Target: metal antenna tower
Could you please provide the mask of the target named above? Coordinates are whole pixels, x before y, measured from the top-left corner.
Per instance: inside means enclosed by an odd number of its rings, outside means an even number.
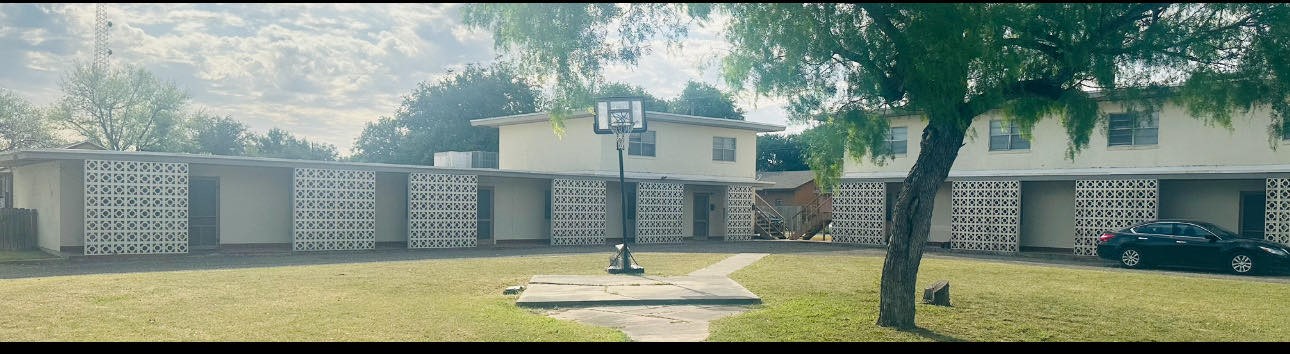
[[[107,57],[113,53],[108,47],[109,33],[108,31],[112,25],[112,22],[106,19],[106,12],[103,4],[99,3],[94,6],[96,6],[95,26],[94,59],[93,66],[98,70],[105,69],[107,64]]]

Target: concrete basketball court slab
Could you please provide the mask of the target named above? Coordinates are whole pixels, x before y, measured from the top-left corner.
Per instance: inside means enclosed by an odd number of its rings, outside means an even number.
[[[628,275],[573,276],[569,275],[538,275],[533,277],[517,301],[517,305],[528,307],[554,307],[546,314],[556,318],[619,329],[635,341],[702,341],[708,337],[708,325],[711,320],[748,311],[747,304],[760,304],[760,298],[726,276],[768,255],[763,253],[746,253],[736,255],[685,276],[667,277]]]

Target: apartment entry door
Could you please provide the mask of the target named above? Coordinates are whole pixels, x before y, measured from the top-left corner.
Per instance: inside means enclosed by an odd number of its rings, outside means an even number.
[[[478,207],[477,214],[478,240],[491,240],[493,237],[493,207],[494,203],[493,196],[493,190],[481,188],[477,190],[477,203]]]
[[[189,210],[188,217],[189,249],[210,249],[217,248],[219,244],[219,184],[218,179],[211,177],[191,177],[189,183]]]
[[[696,193],[695,196],[693,210],[693,231],[695,239],[709,237],[710,211],[711,206],[710,201],[711,194],[703,193]]]
[[[1240,200],[1240,230],[1236,230],[1244,236],[1264,238],[1265,226],[1266,198],[1266,192],[1261,191],[1257,192],[1242,192]]]

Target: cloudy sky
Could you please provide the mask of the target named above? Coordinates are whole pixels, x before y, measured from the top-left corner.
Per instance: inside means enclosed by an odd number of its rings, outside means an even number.
[[[162,78],[172,80],[189,92],[193,107],[241,120],[260,133],[277,126],[310,139],[334,144],[347,156],[364,123],[393,114],[402,97],[420,82],[436,80],[448,70],[473,62],[490,63],[500,54],[493,50],[491,33],[462,26],[458,4],[105,4],[111,22],[111,63],[141,65]],[[93,47],[94,4],[0,4],[0,87],[15,91],[37,104],[48,104],[60,96],[58,82],[75,60],[90,61]],[[681,49],[673,50],[660,46],[636,67],[610,67],[605,74],[643,87],[661,98],[678,96],[688,78],[724,87],[716,61],[729,46],[718,34],[716,26],[694,27]],[[781,101],[747,94],[738,98],[750,121],[787,124]]]

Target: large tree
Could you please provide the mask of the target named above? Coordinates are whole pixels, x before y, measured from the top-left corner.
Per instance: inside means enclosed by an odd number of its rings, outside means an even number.
[[[52,127],[44,113],[16,93],[6,89],[0,88],[0,151],[7,151],[15,149],[53,147],[59,144],[58,139],[54,136]]]
[[[264,135],[257,135],[250,138],[251,144],[248,155],[252,156],[312,160],[332,161],[337,160],[338,153],[334,145],[310,141],[304,138],[298,138],[280,128],[273,128]]]
[[[191,153],[238,156],[245,155],[248,146],[252,141],[253,135],[248,129],[246,125],[227,116],[212,115],[200,110],[192,116],[188,123],[188,138],[190,142],[184,151]]]
[[[470,126],[469,120],[535,112],[539,109],[541,93],[537,87],[504,66],[484,66],[472,65],[433,84],[423,82],[406,97],[392,119],[383,119],[367,125],[353,148],[355,158],[364,161],[432,165],[434,153],[445,151],[497,151],[498,132],[494,128]]]
[[[641,97],[645,108],[650,111],[739,120],[744,120],[744,111],[736,105],[731,94],[708,84],[691,80],[687,82],[686,86],[679,96],[669,100],[661,99],[639,86],[620,82],[612,82],[593,86],[591,98],[631,96]],[[591,101],[579,103],[579,108],[588,110],[592,108]]]
[[[183,141],[176,139],[184,126],[185,113],[184,108],[188,101],[188,95],[173,83],[159,80],[145,69],[131,66],[119,67],[97,67],[86,64],[75,65],[70,75],[65,76],[61,84],[63,95],[50,110],[51,118],[78,133],[88,140],[111,150],[178,151]]]
[[[669,102],[670,112],[681,114],[739,120],[744,120],[744,111],[735,104],[731,93],[725,92],[714,86],[701,82],[690,80],[680,95]]]
[[[915,327],[915,281],[929,229],[935,195],[955,161],[971,121],[987,112],[998,111],[1027,134],[1037,120],[1055,116],[1067,132],[1070,159],[1087,145],[1094,127],[1104,120],[1092,91],[1132,104],[1135,109],[1154,109],[1167,97],[1182,103],[1194,116],[1230,128],[1231,112],[1269,106],[1274,114],[1269,140],[1280,138],[1290,109],[1290,4],[976,4],[811,4],[745,3],[741,4],[561,4],[477,4],[465,9],[466,23],[493,29],[496,47],[514,52],[530,69],[556,79],[557,108],[577,99],[606,63],[635,63],[657,34],[672,42],[685,34],[684,17],[708,20],[719,14],[726,19],[725,34],[733,48],[723,63],[724,75],[732,87],[749,87],[758,93],[788,97],[794,120],[822,120],[837,136],[818,145],[837,148],[824,154],[849,157],[882,163],[887,153],[882,148],[889,113],[917,114],[928,122],[922,133],[920,152],[896,199],[880,291],[878,325],[906,329]],[[817,170],[836,176],[840,171],[841,158],[815,160]]]
[[[805,159],[805,145],[802,140],[802,134],[761,134],[756,137],[757,153],[756,170],[760,172],[773,171],[800,171],[809,169]]]

